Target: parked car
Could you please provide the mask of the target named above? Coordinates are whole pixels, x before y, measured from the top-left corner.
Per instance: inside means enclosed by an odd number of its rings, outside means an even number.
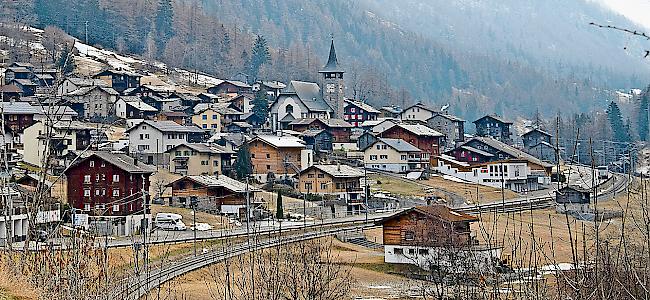
[[[164,230],[183,231],[187,229],[187,226],[183,223],[181,215],[172,213],[157,213],[155,219],[155,227]]]

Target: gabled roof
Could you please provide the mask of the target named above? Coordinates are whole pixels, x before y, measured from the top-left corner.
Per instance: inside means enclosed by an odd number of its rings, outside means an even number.
[[[188,117],[188,114],[184,113],[186,112],[178,111],[165,111],[161,113],[161,114],[167,117],[176,117],[183,118]]]
[[[384,132],[395,127],[398,127],[403,129],[415,135],[420,136],[428,136],[441,137],[445,135],[427,126],[420,124],[408,124],[398,123],[386,129]]]
[[[462,144],[459,148],[475,153],[479,154],[486,157],[493,157],[494,155],[485,151],[469,146],[463,145]]]
[[[507,124],[514,124],[511,122],[506,120],[499,116],[495,115],[487,115],[480,118],[473,122],[474,123],[476,123],[484,119],[489,118],[494,120],[500,123]]]
[[[75,163],[75,166],[95,157],[102,159],[102,160],[115,166],[116,167],[129,173],[142,174],[150,174],[155,172],[156,168],[153,166],[145,164],[141,162],[137,162],[132,158],[126,154],[118,153],[114,153],[102,151],[93,152],[93,153],[87,157]]]
[[[37,84],[30,79],[14,79],[10,82],[15,83],[16,83],[23,86],[35,86],[39,85]]]
[[[148,89],[154,92],[159,93],[173,93],[176,91],[174,87],[173,86],[163,85],[141,85],[141,89]]]
[[[305,146],[302,140],[296,137],[291,136],[259,135],[252,139],[249,143],[254,141],[259,140],[276,148],[304,148]]]
[[[572,185],[567,185],[569,186],[565,186],[559,189],[560,192],[564,190],[573,190],[582,193],[589,193],[593,192],[580,186]]]
[[[363,170],[346,165],[337,165],[331,164],[329,165],[313,165],[301,171],[300,174],[305,173],[313,169],[317,169],[332,176],[336,178],[349,178],[364,177],[364,172]]]
[[[545,136],[551,137],[552,135],[549,133],[545,131],[538,128],[535,128],[523,134],[522,137],[524,137],[531,134],[536,132],[541,134]]]
[[[143,111],[155,112],[159,110],[151,106],[140,99],[139,97],[135,96],[122,96],[119,100],[123,100],[126,104],[131,106],[138,110]]]
[[[252,128],[252,125],[246,122],[233,122],[227,125],[228,126],[236,126],[242,128]]]
[[[440,117],[445,118],[451,121],[460,122],[465,122],[465,120],[461,118],[450,114],[438,113],[429,118],[429,120],[436,117]]]
[[[300,133],[300,136],[307,137],[315,137],[324,132],[325,133],[329,133],[327,130],[323,129],[308,129],[310,130],[306,130]]]
[[[23,92],[20,88],[13,84],[8,84],[10,85],[0,85],[0,93],[21,93]]]
[[[107,93],[111,95],[115,95],[116,96],[120,94],[112,88],[104,86],[84,86],[65,95],[68,96],[83,96],[96,89],[98,89]]]
[[[28,68],[34,68],[33,64],[32,64],[28,62],[15,62],[10,65],[12,66]]]
[[[381,112],[370,105],[361,101],[350,99],[346,99],[345,102],[348,105],[353,105],[358,107],[362,109],[367,112],[374,113],[379,113]]]
[[[478,141],[507,154],[515,158],[522,159],[535,164],[545,167],[552,167],[553,165],[542,161],[539,159],[525,152],[515,148],[502,142],[492,138],[486,137],[474,137],[468,141],[463,144],[463,147],[467,145],[472,141]]]
[[[32,106],[29,102],[0,102],[0,111],[2,111],[6,114],[12,114],[31,115],[40,113],[40,110],[36,107]]]
[[[5,70],[10,71],[16,73],[31,73],[32,71],[25,67],[22,67],[18,66],[16,67],[9,67]]]
[[[148,125],[162,132],[166,132],[195,133],[202,133],[203,131],[202,129],[196,126],[184,126],[172,121],[160,121],[144,120],[144,121],[133,127],[126,130],[127,133],[134,129],[143,125]]]
[[[200,153],[221,154],[234,154],[234,152],[229,150],[222,146],[218,145],[209,145],[201,143],[184,143],[171,148],[165,152],[170,153],[176,149],[184,146],[189,148]]]
[[[401,139],[381,138],[377,138],[377,139],[373,144],[373,145],[378,142],[382,142],[399,152],[421,152],[421,150],[409,143]],[[367,149],[370,148],[369,146]]]
[[[303,118],[301,119],[297,119],[291,122],[289,125],[308,125],[313,123],[314,122],[320,122],[326,126],[332,128],[352,128],[353,126],[344,120],[340,119],[325,119],[307,118]]]
[[[440,219],[444,221],[452,223],[457,222],[475,222],[480,220],[476,217],[465,213],[455,211],[445,205],[437,204],[438,205],[422,206],[417,206],[397,213],[391,216],[385,218],[378,223],[383,224],[385,222],[402,216],[408,214],[415,212],[423,214],[427,216],[427,217]]]
[[[334,43],[334,40],[332,39],[329,53],[328,60],[325,66],[318,72],[321,73],[342,73],[345,72],[341,70],[338,64]]]
[[[120,75],[132,77],[141,77],[143,76],[137,73],[124,70],[108,69],[110,70],[104,70],[100,72],[93,76],[93,77],[109,75]]]
[[[318,84],[310,82],[296,81],[291,81],[288,87],[280,94],[291,95],[296,95],[303,104],[311,111],[317,111],[332,112],[333,110],[322,97]]]
[[[292,122],[296,120],[294,116],[291,114],[287,114],[278,122],[285,123]]]
[[[414,104],[401,111],[402,112],[403,112],[409,109],[416,107],[429,111],[435,113],[437,112],[437,110],[428,106],[421,102],[418,102]]]
[[[224,81],[216,85],[215,85],[211,87],[216,87],[221,85],[225,83],[228,83],[241,88],[251,88],[251,86],[243,82],[235,80],[224,80]]]
[[[173,183],[183,180],[190,180],[206,187],[214,188],[215,187],[221,187],[231,191],[235,193],[245,193],[246,191],[253,192],[257,192],[261,191],[261,190],[253,186],[236,180],[231,178],[224,175],[197,175],[193,176],[185,176],[167,185],[168,186],[173,186]]]
[[[78,116],[78,113],[70,107],[68,106],[58,106],[54,105],[56,106],[47,106],[39,107],[40,113],[44,115],[48,114],[52,114],[55,116],[60,116],[64,115],[73,116]]]
[[[556,146],[545,141],[540,141],[540,142],[534,145],[528,147],[531,148],[536,148],[541,146],[545,146],[554,149],[556,149]]]
[[[283,83],[278,81],[261,81],[260,83],[265,86],[272,89],[282,89],[286,87],[286,84]]]
[[[379,109],[382,110],[384,110],[394,114],[398,114],[404,111],[399,107],[397,106],[383,106]]]

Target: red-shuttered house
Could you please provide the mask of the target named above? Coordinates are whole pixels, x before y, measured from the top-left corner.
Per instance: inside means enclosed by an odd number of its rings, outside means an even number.
[[[440,146],[443,142],[445,138],[443,134],[432,129],[424,125],[418,124],[413,125],[407,124],[395,124],[377,135],[383,138],[401,139],[416,147],[422,151],[423,158],[426,158],[430,160],[434,157],[440,154]]]
[[[75,210],[75,214],[89,215],[88,227],[96,226],[98,231],[105,229],[111,234],[126,235],[139,230],[144,218],[150,219],[149,211],[143,214],[143,190],[148,192],[150,184],[149,176],[155,171],[154,167],[141,163],[126,155],[106,152],[95,152],[71,166],[65,171],[67,182],[67,201]],[[97,224],[103,222],[101,226]]]

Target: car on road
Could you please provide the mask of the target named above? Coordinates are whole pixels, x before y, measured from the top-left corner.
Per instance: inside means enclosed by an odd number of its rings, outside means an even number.
[[[155,227],[163,230],[182,231],[187,230],[187,226],[183,223],[181,215],[172,213],[157,213],[155,219]]]
[[[190,226],[190,230],[204,231],[208,231],[213,229],[213,226],[209,224],[205,223],[198,223],[198,222],[195,224],[191,224]]]

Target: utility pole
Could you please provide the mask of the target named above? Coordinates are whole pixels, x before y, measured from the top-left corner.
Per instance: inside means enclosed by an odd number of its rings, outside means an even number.
[[[197,203],[198,201],[197,196],[191,196],[190,201],[191,201],[193,217],[193,244],[194,256],[197,256],[197,249],[196,245],[197,237],[197,233],[196,214],[196,209]]]
[[[307,190],[307,194],[303,196],[303,231],[306,230],[306,205],[307,197],[310,193],[311,184],[306,186]],[[317,182],[316,177],[317,177],[315,174],[314,178],[315,177],[314,183],[317,183],[316,180]]]
[[[145,186],[145,177],[143,173],[141,176],[142,184],[141,194],[142,193],[143,218],[141,228],[142,226],[143,242],[143,261],[144,259],[143,266],[143,270],[147,275],[146,288],[148,291],[149,274],[148,269],[148,249],[146,240],[147,236],[148,225],[147,214],[147,200]]]
[[[85,23],[85,44],[88,45],[88,21],[83,22]]]
[[[249,175],[246,175],[246,223],[247,223],[246,228],[247,238],[250,248],[250,206],[249,187]]]
[[[368,199],[370,195],[369,186],[368,181],[366,164],[365,159],[365,154],[364,157],[363,163],[364,171],[364,192],[365,212],[365,222],[367,225],[368,221],[368,216],[369,204]]]

